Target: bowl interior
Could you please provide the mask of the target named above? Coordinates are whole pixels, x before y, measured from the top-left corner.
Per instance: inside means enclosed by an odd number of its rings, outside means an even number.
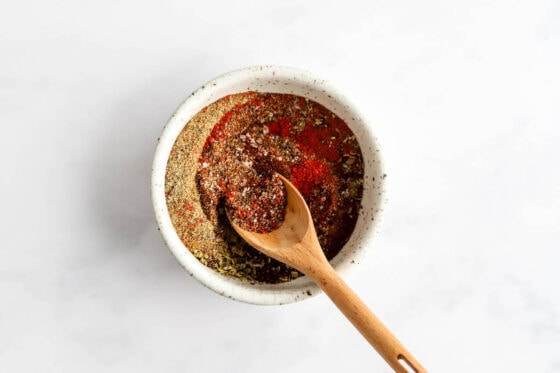
[[[168,213],[165,196],[165,175],[168,157],[177,137],[189,120],[204,107],[224,96],[249,91],[277,93],[288,93],[306,97],[323,105],[343,119],[354,133],[359,143],[364,161],[364,187],[361,212],[350,239],[337,256],[330,261],[333,267],[343,276],[360,262],[378,225],[383,199],[383,171],[378,147],[370,128],[355,108],[327,82],[308,72],[289,67],[267,66],[258,66],[235,71],[217,78],[202,86],[183,102],[169,120],[159,140],[154,160],[152,176],[152,196],[157,222],[168,247],[187,271],[205,285],[220,294],[240,301],[257,304],[280,304],[293,302],[305,299],[320,292],[317,286],[305,276],[286,283],[274,284],[253,284],[222,275],[200,263],[183,244],[175,231]]]

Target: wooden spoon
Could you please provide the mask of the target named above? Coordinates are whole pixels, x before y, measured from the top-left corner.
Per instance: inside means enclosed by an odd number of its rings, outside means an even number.
[[[230,220],[234,228],[242,238],[255,248],[267,255],[296,269],[308,276],[325,292],[342,312],[395,371],[399,373],[408,373],[412,372],[421,373],[427,372],[401,343],[346,284],[328,262],[319,244],[310,212],[304,199],[295,187],[283,175],[278,175],[285,185],[287,192],[287,208],[284,223],[277,229],[268,233],[255,233],[242,229]]]

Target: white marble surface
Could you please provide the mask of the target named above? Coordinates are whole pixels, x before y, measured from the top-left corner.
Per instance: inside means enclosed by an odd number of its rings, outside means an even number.
[[[3,161],[0,267],[0,372],[389,372],[386,366],[324,296],[282,307],[261,307],[234,302],[214,294],[186,275],[166,249],[156,229],[149,199],[149,171],[156,140],[169,115],[186,95],[207,80],[234,68],[261,63],[286,64],[308,69],[333,81],[369,116],[383,148],[388,172],[389,198],[382,232],[360,270],[348,281],[431,372],[560,372],[560,145],[560,5],[559,1],[303,2],[283,1],[270,5],[241,1],[23,1],[0,2],[0,149]]]

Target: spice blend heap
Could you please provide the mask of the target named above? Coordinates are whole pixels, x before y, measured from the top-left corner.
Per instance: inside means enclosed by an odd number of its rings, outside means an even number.
[[[328,259],[333,258],[349,239],[357,220],[361,203],[363,184],[363,159],[355,136],[340,118],[323,106],[304,97],[288,94],[246,92],[222,98],[203,109],[189,121],[178,138],[171,152],[167,168],[165,188],[168,208],[174,226],[185,245],[205,265],[223,274],[254,282],[276,283],[289,281],[300,276],[299,272],[257,251],[240,238],[231,226],[226,215],[226,208],[233,220],[244,229],[259,232],[268,232],[279,227],[283,221],[286,205],[286,192],[276,173],[284,175],[296,186],[308,204],[321,245]]]

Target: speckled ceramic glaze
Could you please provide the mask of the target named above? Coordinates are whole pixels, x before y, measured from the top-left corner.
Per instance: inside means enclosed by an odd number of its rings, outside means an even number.
[[[364,162],[364,189],[362,201],[362,209],[354,231],[347,243],[331,263],[338,273],[344,276],[360,263],[366,251],[371,248],[371,242],[379,224],[381,209],[384,198],[384,175],[378,146],[372,132],[371,127],[345,97],[326,81],[306,71],[284,66],[255,66],[234,71],[223,75],[207,83],[191,94],[179,107],[169,120],[159,140],[153,164],[152,175],[152,199],[158,225],[167,245],[178,260],[189,273],[209,288],[224,296],[244,302],[269,305],[282,304],[303,300],[320,292],[320,289],[305,276],[287,283],[275,284],[253,284],[222,275],[200,263],[179,238],[172,224],[167,207],[165,193],[165,173],[169,155],[176,139],[188,121],[204,107],[224,96],[249,91],[277,93],[288,93],[307,97],[323,105],[343,119],[356,135],[363,154]]]

